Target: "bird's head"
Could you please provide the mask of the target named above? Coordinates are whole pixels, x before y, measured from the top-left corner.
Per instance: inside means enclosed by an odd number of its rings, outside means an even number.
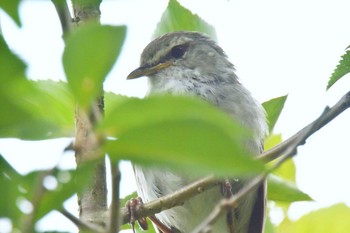
[[[149,77],[151,81],[156,78],[170,78],[177,76],[190,78],[195,76],[198,77],[214,77],[218,75],[218,73],[224,73],[228,71],[233,72],[234,69],[232,64],[227,59],[227,57],[224,52],[214,41],[204,34],[196,32],[183,31],[179,31],[166,34],[154,40],[146,46],[141,55],[140,63],[140,67],[131,72],[126,79],[133,79],[145,76]],[[193,74],[191,75],[183,75],[185,74]]]

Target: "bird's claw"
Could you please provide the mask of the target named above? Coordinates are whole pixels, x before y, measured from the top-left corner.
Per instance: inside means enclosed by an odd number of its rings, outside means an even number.
[[[138,213],[139,209],[143,207],[143,202],[141,198],[139,197],[135,198],[133,198],[129,200],[126,204],[129,214],[129,221],[132,227],[133,232],[135,233],[135,222],[137,221],[142,230],[147,230],[148,228],[148,226],[147,221],[145,217],[138,217]]]

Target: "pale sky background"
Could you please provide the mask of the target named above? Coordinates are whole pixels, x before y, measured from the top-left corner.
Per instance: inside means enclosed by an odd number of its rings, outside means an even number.
[[[327,92],[325,90],[329,77],[347,46],[350,45],[349,14],[350,0],[295,0],[291,1],[277,0],[206,0],[182,0],[182,4],[196,13],[216,28],[219,44],[226,52],[236,67],[241,80],[260,102],[289,93],[285,108],[275,129],[275,133],[282,133],[284,139],[290,136],[321,114],[326,105],[332,105],[350,89],[350,77],[344,78]],[[289,213],[292,220],[311,210],[340,202],[344,202],[350,205],[350,187],[349,183],[350,171],[350,148],[349,144],[350,132],[350,112],[349,110],[308,140],[305,146],[299,148],[299,153],[295,159],[297,166],[297,183],[299,188],[309,194],[316,201],[312,203],[294,203]],[[61,56],[63,49],[60,25],[51,1],[24,1],[19,11],[24,27],[18,28],[2,11],[0,15],[2,31],[11,48],[28,63],[28,76],[33,79],[64,79],[64,74],[61,64]],[[101,6],[102,15],[101,20],[104,24],[119,25],[124,24],[128,26],[126,42],[121,55],[105,83],[105,90],[128,95],[142,97],[147,91],[147,82],[145,78],[127,82],[125,78],[130,71],[137,67],[140,53],[148,42],[167,4],[166,0],[105,0]],[[42,142],[23,141],[12,139],[1,139],[0,144],[0,152],[21,174],[36,169],[50,168],[59,163],[61,167],[70,168],[75,166],[73,154],[61,152],[72,139],[59,139]],[[76,231],[76,227],[55,211],[42,220],[38,227],[43,230],[58,230]],[[129,164],[122,163],[122,197],[135,190],[133,175]],[[73,199],[66,203],[66,207],[73,212],[77,212],[77,202]],[[0,232],[6,232],[7,221],[0,221]],[[274,221],[278,223],[278,213],[274,216]]]

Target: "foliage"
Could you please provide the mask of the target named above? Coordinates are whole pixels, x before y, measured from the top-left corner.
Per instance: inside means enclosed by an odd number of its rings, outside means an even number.
[[[294,222],[286,219],[282,223],[277,229],[276,233],[292,233],[296,232],[301,233],[305,232],[310,233],[326,233],[330,232],[335,233],[342,233],[347,232],[350,228],[350,223],[348,220],[350,217],[350,208],[343,204],[337,204],[330,207],[321,209],[310,213],[302,217],[298,220]]]
[[[162,35],[169,32],[185,30],[190,31],[198,31],[209,35],[215,39],[216,37],[216,33],[214,27],[210,25],[198,16],[182,6],[175,0],[169,0],[168,5],[162,16],[160,21],[157,26],[157,27],[153,36],[154,38]]]
[[[66,41],[66,46],[63,55],[63,63],[69,86],[78,103],[82,107],[88,107],[92,100],[94,100],[102,90],[102,83],[113,65],[119,54],[125,37],[126,31],[125,27],[102,26],[92,23],[80,28],[69,35]]]
[[[99,138],[106,138],[103,150],[115,160],[128,159],[151,166],[164,165],[177,169],[193,170],[194,166],[198,168],[196,172],[205,173],[214,173],[218,175],[234,175],[260,172],[264,169],[263,165],[247,156],[240,142],[250,135],[244,129],[221,112],[203,101],[188,97],[158,96],[142,99],[131,98],[106,92],[106,115],[94,131]],[[126,27],[102,26],[91,24],[78,29],[68,37],[62,61],[66,72],[67,82],[41,81],[30,81],[25,74],[26,64],[10,50],[2,36],[0,36],[0,77],[1,81],[0,94],[2,105],[0,109],[0,137],[33,140],[45,140],[51,138],[74,136],[74,110],[76,102],[87,110],[95,97],[101,93],[104,80],[115,62],[122,48],[126,32]],[[0,201],[0,218],[10,218],[14,229],[20,229],[24,226],[22,220],[33,216],[34,223],[53,210],[62,208],[63,202],[83,188],[90,177],[92,163],[77,171],[55,168],[49,171],[36,171],[23,175],[14,170],[11,165],[0,155],[0,184],[4,197]],[[343,205],[339,205],[314,212],[293,223],[286,216],[281,225],[275,229],[269,220],[267,232],[343,232],[350,228],[346,221],[349,217],[349,208]],[[295,183],[295,164],[291,159],[273,173],[269,179],[268,198],[287,210],[291,202],[312,200],[309,196],[298,189]],[[170,0],[167,8],[163,14],[154,35],[157,36],[174,30],[189,30],[200,31],[215,37],[215,29],[199,17],[180,5],[176,0]],[[265,144],[266,150],[283,141],[281,135],[273,134],[273,129],[284,106],[287,96],[282,96],[268,101],[263,104],[269,120],[269,132]],[[21,25],[18,10],[20,0],[0,1],[0,6],[17,24]],[[349,72],[349,52],[347,51],[331,78],[328,87],[332,86],[336,81]],[[45,187],[44,180],[48,177],[55,179],[58,184],[52,189]],[[20,208],[20,202],[29,202],[34,209],[28,211]],[[334,228],[326,228],[328,219],[339,215],[334,224]]]
[[[273,129],[282,110],[284,106],[287,96],[280,96],[282,97],[275,98],[265,102],[265,103],[262,104],[265,110],[268,114],[267,115],[267,119],[269,131],[269,133],[272,133]]]
[[[340,61],[330,78],[328,83],[327,88],[328,89],[336,83],[337,81],[350,72],[350,52],[349,47],[348,47],[344,55],[342,56]]]

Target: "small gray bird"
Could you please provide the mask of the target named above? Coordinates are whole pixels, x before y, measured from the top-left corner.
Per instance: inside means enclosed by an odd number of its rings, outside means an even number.
[[[243,125],[254,133],[254,139],[246,143],[249,150],[254,154],[259,154],[263,151],[262,141],[267,129],[265,113],[261,105],[252,97],[250,93],[239,81],[233,65],[228,59],[223,50],[210,38],[198,32],[179,31],[170,33],[153,40],[144,50],[141,56],[140,67],[129,74],[128,79],[132,79],[147,75],[150,82],[150,94],[163,93],[171,93],[175,95],[195,95],[211,103],[237,120]],[[206,191],[186,202],[181,206],[164,211],[156,215],[159,221],[173,232],[190,233],[211,211],[218,202],[224,197],[221,188],[217,187]],[[263,233],[265,202],[265,184],[261,184],[256,191],[248,194],[230,214],[220,219],[213,225],[212,232],[219,233],[231,232],[238,233]],[[138,194],[145,203],[178,190],[194,180],[188,174],[176,172],[163,168],[148,168],[135,164],[134,169],[136,178]],[[230,184],[232,194],[237,193],[247,179],[231,179]]]

